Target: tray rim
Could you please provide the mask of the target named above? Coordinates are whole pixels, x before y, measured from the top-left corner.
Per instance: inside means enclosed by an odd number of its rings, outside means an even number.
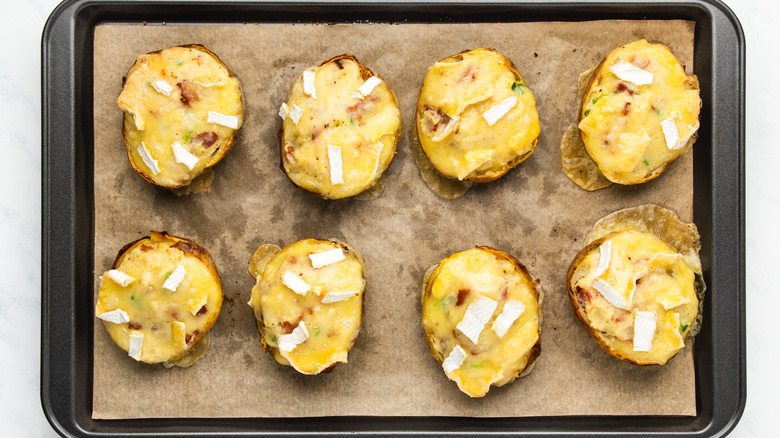
[[[392,434],[431,436],[471,434],[573,436],[597,433],[612,436],[661,436],[669,434],[697,436],[724,436],[735,427],[744,409],[746,397],[745,306],[745,132],[745,46],[742,28],[733,12],[718,0],[671,1],[653,0],[635,4],[627,0],[573,2],[558,0],[519,2],[505,0],[429,2],[394,0],[372,3],[333,1],[185,1],[67,0],[56,7],[44,27],[41,46],[42,126],[41,402],[45,416],[54,429],[63,436],[201,436],[344,435],[357,433],[374,436]],[[196,9],[173,23],[190,23],[205,10],[229,9],[232,18],[214,23],[243,23],[235,13],[244,9],[285,13],[305,11],[330,12],[325,8],[350,6],[358,11],[346,17],[377,16],[403,17],[420,13],[426,21],[459,22],[465,15],[441,9],[454,4],[483,15],[467,17],[471,21],[483,21],[492,12],[525,7],[542,15],[586,11],[576,19],[554,21],[577,21],[645,16],[678,18],[681,9],[708,20],[710,34],[702,33],[697,20],[696,40],[707,39],[718,58],[712,62],[709,81],[702,81],[702,90],[709,90],[713,101],[730,103],[702,107],[702,117],[712,117],[710,131],[700,135],[711,139],[711,150],[694,149],[695,159],[710,164],[703,171],[709,182],[695,177],[694,191],[707,198],[708,211],[694,210],[695,223],[704,222],[711,238],[701,251],[705,265],[719,268],[706,273],[710,294],[714,289],[737,290],[737,296],[721,294],[707,301],[704,312],[719,323],[702,333],[694,348],[697,357],[706,342],[713,368],[709,370],[696,360],[697,417],[634,416],[592,416],[492,418],[453,417],[391,417],[257,418],[91,420],[91,357],[79,368],[76,333],[88,332],[91,346],[92,323],[78,320],[74,314],[79,305],[93,297],[78,297],[78,284],[92,284],[93,193],[77,183],[92,175],[89,160],[79,156],[79,145],[91,145],[91,113],[85,117],[79,114],[80,102],[92,102],[92,47],[94,26],[101,22],[140,21],[140,15],[152,22],[165,22],[172,8],[185,4]],[[77,383],[86,379],[90,385],[88,398],[78,392]],[[701,393],[704,384],[711,384],[712,399],[702,402]],[[732,81],[731,87],[719,86],[721,75]],[[141,4],[149,6],[143,14],[131,10]],[[80,250],[86,250],[87,260],[77,258]],[[717,120],[732,120],[732,125],[718,124]],[[677,12],[662,12],[663,8],[676,8]],[[306,420],[328,424],[311,426]],[[114,20],[106,20],[105,9]]]

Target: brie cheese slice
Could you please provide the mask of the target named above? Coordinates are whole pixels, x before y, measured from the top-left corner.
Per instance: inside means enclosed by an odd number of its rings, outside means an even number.
[[[494,312],[498,304],[495,300],[481,296],[468,306],[462,320],[457,324],[456,328],[467,337],[475,344],[477,344],[481,333]]]
[[[653,82],[653,74],[630,63],[618,62],[609,67],[610,71],[622,80],[638,86],[650,84]]]
[[[300,295],[305,295],[310,290],[310,286],[301,278],[297,275],[289,271],[285,271],[281,277],[282,283],[294,292]]]
[[[135,281],[136,279],[116,269],[113,269],[108,271],[103,275],[123,287],[127,286]]]
[[[302,109],[296,105],[293,104],[289,112],[289,116],[295,125],[297,125],[299,120],[303,113]]]
[[[208,111],[207,123],[213,123],[233,129],[238,129],[238,117],[234,116],[226,115],[213,111]]]
[[[115,309],[115,310],[103,313],[97,317],[103,321],[110,322],[116,324],[126,323],[130,321],[129,315],[124,311],[120,309]]]
[[[371,94],[375,87],[381,83],[381,79],[375,76],[371,76],[358,88],[358,92],[363,96],[367,96]]]
[[[166,96],[170,96],[170,94],[174,89],[175,88],[165,81],[161,80],[160,80],[153,83],[152,82],[152,87],[158,92]]]
[[[198,161],[198,158],[192,154],[178,141],[174,141],[171,145],[174,157],[176,162],[185,165],[190,171],[194,168]]]
[[[600,279],[596,279],[592,284],[592,287],[597,291],[611,304],[615,307],[624,310],[628,310],[628,307],[623,296],[611,286],[606,282]]]
[[[129,337],[129,344],[128,355],[137,361],[140,361],[142,346],[143,346],[144,334],[141,332],[135,331],[131,331]]]
[[[457,344],[453,350],[450,353],[446,359],[442,362],[442,367],[447,375],[460,367],[464,361],[467,355],[465,351],[458,345]]]
[[[139,155],[144,163],[154,175],[159,174],[159,169],[157,160],[153,159],[148,151],[144,142],[142,142],[137,149]]]
[[[171,292],[175,292],[178,287],[183,280],[186,273],[186,269],[182,265],[178,265],[172,273],[168,277],[163,283],[162,288],[167,290]]]
[[[525,307],[521,301],[517,300],[510,300],[505,303],[502,311],[495,320],[492,326],[493,330],[499,338],[503,338],[504,336],[515,321],[521,316],[525,309]]]
[[[313,267],[316,269],[318,269],[331,264],[339,262],[345,259],[345,256],[341,248],[335,248],[322,252],[309,254],[309,258]]]
[[[593,277],[599,277],[605,273],[609,267],[611,261],[612,241],[607,241],[600,246],[600,250],[599,263],[596,271]]]
[[[331,184],[336,185],[340,185],[345,183],[343,176],[343,163],[341,149],[339,146],[328,144],[327,146]]]
[[[487,122],[489,126],[492,126],[512,109],[516,106],[518,101],[516,96],[512,96],[505,99],[499,103],[495,105],[482,114],[483,118]]]
[[[633,351],[649,352],[652,347],[652,341],[655,333],[657,321],[657,315],[655,312],[641,311],[636,311],[634,318],[634,326]]]
[[[303,81],[304,93],[312,97],[313,99],[317,99],[315,85],[315,70],[305,70],[303,73]]]
[[[359,291],[353,290],[349,290],[345,291],[336,291],[327,293],[321,300],[322,303],[330,303],[343,301],[359,295]]]
[[[288,353],[294,350],[299,345],[307,340],[309,336],[308,331],[303,321],[300,321],[297,327],[293,331],[292,333],[284,335],[278,338],[278,342],[277,345],[280,352]]]

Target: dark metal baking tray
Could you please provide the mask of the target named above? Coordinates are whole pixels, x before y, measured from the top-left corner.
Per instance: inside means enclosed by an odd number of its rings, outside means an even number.
[[[711,437],[724,436],[736,425],[743,411],[746,395],[745,310],[744,149],[745,43],[741,26],[731,11],[717,0],[631,2],[627,1],[445,2],[388,1],[379,3],[342,3],[259,1],[193,2],[177,1],[104,1],[68,0],[55,9],[43,30],[42,44],[42,270],[41,404],[53,428],[65,436],[96,437],[155,436],[217,436],[221,437],[331,435],[497,435],[557,437],[592,436],[672,436]],[[701,127],[694,155],[694,220],[702,234],[702,261],[709,290],[704,309],[705,325],[694,343],[697,413],[694,417],[658,416],[586,416],[501,418],[433,417],[369,417],[97,420],[91,419],[93,352],[93,170],[92,105],[93,31],[101,22],[160,23],[332,22],[337,23],[372,22],[385,23],[579,21],[596,19],[683,19],[695,22],[695,67],[702,93]]]

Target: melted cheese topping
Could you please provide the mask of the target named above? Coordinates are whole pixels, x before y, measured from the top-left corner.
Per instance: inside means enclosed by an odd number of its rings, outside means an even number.
[[[122,323],[102,322],[115,344],[128,352],[131,345],[130,334],[135,334],[137,339],[143,336],[139,360],[148,363],[160,363],[179,356],[193,346],[214,323],[220,311],[222,300],[222,293],[220,279],[213,264],[208,264],[189,251],[189,245],[177,245],[178,240],[154,233],[152,237],[136,242],[119,259],[116,268],[137,279],[124,288],[105,275],[99,289],[96,312],[98,316],[111,311],[121,310],[127,314],[129,321]],[[179,265],[187,272],[174,292],[163,288],[165,282]]]
[[[540,126],[534,97],[513,65],[497,51],[486,49],[477,49],[447,58],[434,64],[427,71],[418,100],[416,120],[419,139],[425,154],[436,169],[447,177],[463,180],[488,180],[498,178],[533,152],[540,132]]]
[[[594,76],[583,98],[581,109],[579,127],[585,148],[602,173],[611,181],[623,184],[632,184],[642,182],[657,173],[687,150],[684,146],[699,128],[698,116],[701,103],[697,84],[694,78],[687,76],[683,68],[671,52],[664,46],[641,40],[616,49],[609,53]],[[679,134],[672,147],[668,146],[663,123],[667,118],[672,120]],[[624,73],[626,63],[646,73],[651,79],[650,84],[634,78],[643,76],[633,73],[630,77]],[[644,85],[638,85],[619,76],[616,72],[637,82]]]
[[[589,267],[587,273],[575,285],[585,291],[579,291],[579,301],[591,326],[602,333],[605,341],[611,349],[640,363],[654,363],[663,364],[684,346],[683,337],[695,320],[698,312],[698,301],[694,285],[695,274],[679,254],[653,234],[628,230],[616,233],[606,238],[599,248],[611,243],[611,256],[609,266],[603,273],[599,273],[598,265],[601,251],[594,248],[583,260],[580,266]],[[635,333],[635,317],[639,311],[657,314],[656,324],[649,351],[635,351],[633,340]],[[627,304],[627,309],[620,309],[611,304],[593,285],[600,281],[607,283],[621,295]]]
[[[125,144],[132,164],[145,178],[158,185],[173,188],[188,184],[206,168],[214,165],[219,161],[233,142],[233,136],[243,121],[243,106],[239,82],[214,54],[197,47],[175,47],[140,56],[127,75],[122,92],[117,101],[119,107],[125,112],[124,121]],[[172,145],[177,141],[185,150],[196,158],[197,162],[186,164],[176,159]],[[156,161],[159,173],[150,168],[137,150],[143,141],[150,160]],[[209,112],[230,117],[236,128],[227,127],[222,121],[209,121]],[[167,91],[168,87],[160,88],[163,82],[171,87],[167,94],[159,90]]]
[[[316,99],[304,91],[304,78],[299,78],[292,87],[287,103],[292,108],[301,108],[300,119],[294,120],[292,111],[282,124],[282,162],[285,172],[296,185],[327,198],[335,199],[353,196],[373,186],[389,166],[396,152],[396,146],[401,130],[401,115],[396,97],[385,82],[380,82],[364,97],[358,91],[371,76],[351,57],[328,61],[320,66],[306,70],[314,72],[310,87],[315,90]],[[330,169],[329,145],[341,148],[341,179],[331,178],[339,171]]]
[[[347,362],[347,356],[358,334],[362,319],[363,293],[365,286],[363,261],[354,250],[329,241],[307,239],[293,244],[275,254],[265,266],[253,290],[249,304],[253,307],[257,320],[263,322],[260,330],[264,342],[279,363],[292,366],[302,374],[317,374],[338,362]],[[334,249],[344,249],[345,259],[319,268],[312,267],[309,255],[325,252]],[[295,345],[290,351],[279,351],[279,340],[284,336],[289,336],[302,321],[308,336]],[[284,272],[290,272],[305,282],[311,289],[304,295],[300,295],[285,285],[281,278]],[[325,98],[325,93],[318,92],[318,100]],[[338,295],[341,300],[332,300]],[[347,291],[351,296],[346,298]]]
[[[456,382],[461,390],[473,397],[485,396],[491,385],[499,386],[511,381],[528,365],[529,354],[539,339],[539,303],[530,278],[508,259],[506,254],[480,247],[457,253],[443,260],[430,276],[424,291],[422,309],[422,324],[428,338],[430,348],[437,361],[441,364],[459,346],[466,352],[466,358],[455,368],[448,363],[447,377]],[[473,304],[488,299],[498,304],[488,317],[476,344],[456,328],[466,316],[467,309]],[[524,309],[500,337],[492,328],[507,304],[512,301],[520,302]]]

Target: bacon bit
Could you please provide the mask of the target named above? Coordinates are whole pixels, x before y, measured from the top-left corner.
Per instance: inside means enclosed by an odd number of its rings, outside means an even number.
[[[623,109],[623,114],[626,115],[628,114],[630,110],[631,104],[630,102],[626,102]]]
[[[203,64],[202,63],[200,57],[199,57],[192,58],[192,61],[195,61],[199,66]]]
[[[644,69],[650,64],[650,60],[647,58],[643,56],[638,56],[634,55],[633,57],[632,55],[630,62],[634,65],[642,69]]]
[[[506,299],[508,296],[508,286],[506,285],[504,285],[500,291],[500,293],[503,299]]]
[[[207,306],[205,305],[201,307],[195,315],[196,316],[200,316],[206,313],[207,311]]]
[[[131,320],[128,324],[128,328],[134,330],[140,330],[142,327],[143,326],[139,323],[132,321]]]
[[[189,84],[188,80],[177,82],[177,86],[180,90],[181,96],[180,100],[185,106],[189,107],[192,101],[197,101],[198,97],[197,92],[193,90],[188,86]]]
[[[204,132],[192,137],[196,140],[202,143],[203,146],[207,148],[211,147],[218,139],[218,135],[214,132]]]
[[[617,88],[617,92],[628,92],[630,96],[631,95],[633,94],[633,90],[628,87],[625,83],[621,82],[620,82]]]
[[[623,321],[623,320],[622,316],[618,316],[614,318],[614,322],[619,323]]]
[[[294,147],[289,143],[288,142],[285,146],[285,156],[289,162],[294,163],[295,161],[294,154],[293,156],[294,151]]]
[[[344,68],[340,60],[336,59],[334,62],[341,71]]]
[[[146,252],[150,251],[154,249],[152,246],[145,245],[141,245],[140,248],[141,251]]]
[[[587,303],[587,302],[591,302],[593,297],[592,296],[589,291],[578,286],[577,288],[578,294],[582,300]]]
[[[460,289],[458,292],[456,306],[460,306],[464,302],[470,291],[469,289]]]
[[[473,82],[476,78],[476,73],[479,69],[475,69],[471,66],[469,66],[469,67],[465,73],[458,79],[458,83],[465,79],[469,79],[469,82]]]
[[[293,331],[297,326],[298,325],[297,321],[295,325],[287,321],[284,321],[280,323],[280,329],[281,327],[283,333],[285,334],[289,334],[293,332]]]
[[[447,126],[451,118],[444,112],[440,109],[434,109],[430,107],[426,107],[426,109],[424,112],[424,116],[429,120],[432,125],[430,129],[432,133],[433,132],[437,132],[439,126]]]
[[[357,121],[362,121],[362,112],[370,110],[379,99],[379,97],[372,95],[366,97],[362,100],[358,100],[355,104],[352,105],[347,108],[347,112]]]

